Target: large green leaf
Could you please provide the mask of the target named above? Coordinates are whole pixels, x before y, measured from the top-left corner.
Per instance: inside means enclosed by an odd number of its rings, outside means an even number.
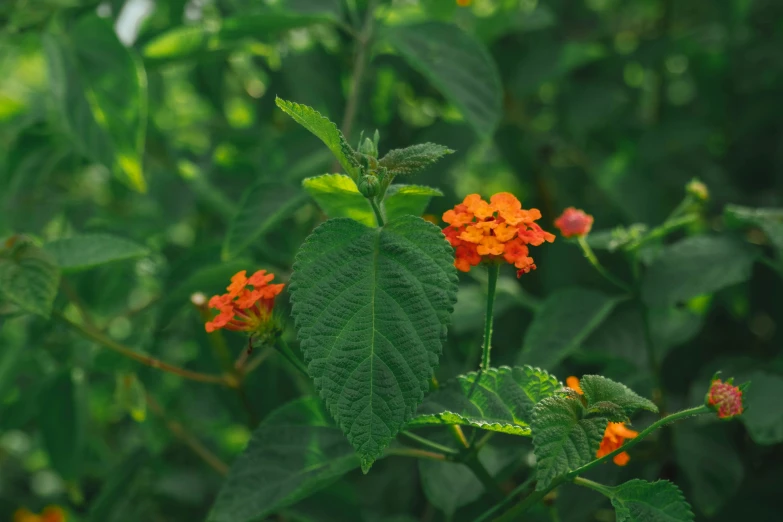
[[[147,108],[147,81],[145,71],[130,49],[119,41],[110,20],[91,14],[82,17],[72,26],[67,34],[61,31],[45,33],[44,40],[52,89],[61,120],[67,127],[68,135],[82,154],[110,168],[132,187],[142,192],[146,190],[142,161],[146,130]]]
[[[421,216],[426,209],[432,197],[439,196],[443,196],[443,193],[437,189],[425,186],[396,184],[390,186],[386,193],[386,197],[383,203],[387,220],[392,220],[403,215],[408,215]]]
[[[60,273],[55,261],[49,253],[31,244],[23,244],[17,246],[0,258],[0,296],[12,302],[24,310],[49,318],[54,300],[57,294],[60,278]]]
[[[357,164],[353,154],[353,150],[347,142],[342,133],[335,124],[312,108],[307,106],[277,98],[275,101],[278,107],[322,141],[332,152],[339,161],[345,171],[354,179],[357,175]]]
[[[492,135],[499,122],[501,114],[502,87],[498,70],[491,56],[481,43],[454,25],[435,22],[427,22],[419,24],[391,27],[384,31],[385,38],[408,62],[411,66],[424,76],[452,103],[460,110],[467,121],[480,135],[487,136]]]
[[[234,462],[208,517],[208,522],[247,522],[259,520],[284,507],[288,506],[322,488],[359,465],[359,461],[341,431],[334,426],[318,399],[305,397],[295,400],[274,411],[256,429],[246,449]]]
[[[236,257],[255,241],[301,207],[306,202],[306,195],[300,188],[285,183],[265,181],[260,181],[249,187],[244,193],[239,203],[237,211],[231,221],[223,243],[222,258],[226,260]]]
[[[659,256],[648,268],[642,283],[642,297],[652,307],[666,307],[702,294],[712,293],[725,287],[745,281],[750,277],[753,264],[756,254],[752,247],[728,236],[693,236],[682,240],[663,249]]]
[[[579,288],[570,288],[555,293],[547,298],[537,312],[525,335],[522,351],[518,359],[519,364],[528,364],[545,368],[551,368],[580,347],[582,343],[601,323],[611,312],[620,299],[596,291]]]
[[[290,288],[296,325],[310,373],[329,410],[359,454],[365,473],[413,414],[428,388],[433,369],[437,364],[452,309],[456,300],[457,280],[451,249],[437,226],[412,216],[403,216],[379,228],[371,228],[346,218],[329,220],[314,231],[301,248],[295,262]]]
[[[369,226],[376,226],[376,220],[369,202],[359,191],[354,181],[348,176],[341,174],[325,174],[303,180],[303,185],[306,191],[311,195],[318,205],[329,218],[346,217]]]
[[[609,497],[615,509],[618,522],[688,522],[694,520],[694,516],[680,489],[672,483],[664,480],[649,482],[635,478],[616,487],[606,488],[610,492]]]
[[[540,400],[552,396],[560,384],[553,376],[542,370],[528,366],[510,368],[506,366],[494,369],[482,372],[479,382],[474,388],[477,372],[471,372],[445,384],[441,388],[427,396],[417,410],[414,418],[408,423],[408,427],[456,424],[467,425],[487,430],[518,435],[530,435],[530,426],[533,408]]]
[[[708,516],[714,516],[728,502],[737,491],[742,483],[744,472],[743,463],[733,443],[727,436],[725,430],[720,429],[713,424],[705,426],[696,426],[692,423],[682,423],[674,427],[674,448],[678,464],[692,486],[690,496],[695,506]]]
[[[586,412],[580,401],[569,397],[557,396],[544,399],[534,407],[531,427],[533,438],[534,451],[536,458],[537,490],[545,490],[554,479],[593,460],[599,448],[608,421],[603,417],[585,418]]]
[[[422,170],[435,162],[445,155],[453,153],[454,151],[444,146],[432,143],[424,143],[415,145],[402,149],[394,149],[390,151],[382,158],[378,161],[380,166],[386,168],[389,173],[393,175],[406,175],[415,173]]]
[[[764,372],[755,372],[748,376],[751,384],[744,393],[744,402],[748,409],[739,418],[745,425],[753,441],[762,445],[770,445],[783,442],[783,409],[780,404],[780,399],[783,395],[783,377]]]
[[[66,480],[78,479],[83,467],[87,416],[87,387],[84,381],[84,372],[79,369],[62,371],[53,377],[38,397],[38,423],[52,467]]]
[[[640,396],[624,385],[601,376],[595,375],[585,375],[580,380],[580,386],[587,401],[587,405],[588,409],[600,403],[605,402],[613,403],[621,408],[626,416],[629,416],[639,409],[642,409],[653,412],[657,412],[658,408],[653,402]]]
[[[84,234],[52,241],[44,245],[44,249],[52,255],[60,268],[64,271],[73,272],[87,269],[113,262],[142,257],[149,254],[149,249],[133,241],[113,235],[97,233],[95,234]]]

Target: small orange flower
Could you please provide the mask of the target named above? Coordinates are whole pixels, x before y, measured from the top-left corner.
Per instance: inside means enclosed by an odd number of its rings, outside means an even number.
[[[707,397],[707,404],[717,411],[719,419],[727,419],[739,415],[744,411],[743,402],[742,391],[730,382],[723,382],[719,379],[714,379],[711,384]]]
[[[274,274],[269,274],[264,270],[258,271],[248,278],[244,269],[233,276],[225,294],[213,296],[209,301],[208,307],[219,310],[218,315],[205,324],[206,331],[210,333],[222,328],[234,331],[256,332],[263,326],[269,322],[274,304],[274,299],[282,290],[285,284],[269,284],[274,278]]]
[[[579,237],[587,235],[590,231],[594,220],[593,216],[586,213],[573,207],[569,207],[555,220],[554,224],[561,232],[563,236],[567,238],[576,236]]]
[[[596,458],[602,457],[620,448],[626,440],[637,437],[639,432],[629,429],[624,423],[618,422],[609,422],[606,428],[602,441],[596,454]],[[579,380],[576,376],[571,376],[566,379],[567,386],[581,395],[584,393],[579,384]],[[624,466],[629,462],[630,458],[627,452],[621,452],[613,457],[613,462],[619,466]]]
[[[537,268],[529,254],[528,245],[538,246],[545,242],[553,242],[555,236],[543,230],[535,221],[541,218],[541,213],[536,209],[524,210],[517,198],[509,193],[499,193],[492,196],[489,203],[476,194],[467,195],[462,202],[443,214],[443,221],[450,225],[442,231],[449,242],[455,249],[455,266],[460,270],[466,272],[483,261],[492,262],[503,260],[514,265],[518,269],[517,276]]]
[[[58,506],[48,506],[42,511],[40,515],[36,515],[25,508],[18,509],[14,514],[13,522],[66,522],[66,516],[64,510]]]

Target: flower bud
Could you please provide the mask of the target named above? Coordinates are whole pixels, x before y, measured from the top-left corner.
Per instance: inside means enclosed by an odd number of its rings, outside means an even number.
[[[581,237],[587,235],[591,230],[594,218],[590,215],[573,207],[569,207],[555,220],[554,224],[560,230],[562,235],[567,238],[572,237]]]
[[[702,182],[695,178],[686,185],[686,193],[692,196],[699,201],[707,201],[709,198],[709,192],[707,186]]]
[[[371,175],[363,175],[358,184],[358,189],[362,195],[368,198],[372,198],[378,195],[380,188],[380,183],[378,179],[375,175],[369,174]]]
[[[723,382],[719,379],[713,378],[710,388],[705,398],[705,404],[717,412],[719,418],[724,419],[728,419],[741,414],[744,410],[743,401],[743,394],[740,387],[734,386],[730,378],[727,382]]]

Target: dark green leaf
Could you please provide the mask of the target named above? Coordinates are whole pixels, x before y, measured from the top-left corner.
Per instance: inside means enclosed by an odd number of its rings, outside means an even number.
[[[611,493],[610,498],[616,512],[618,522],[689,522],[694,520],[694,516],[678,487],[669,481],[662,480],[651,482],[635,479],[612,488],[607,488]]]
[[[502,88],[498,69],[492,58],[483,45],[454,25],[434,22],[392,27],[384,32],[386,38],[411,66],[424,76],[452,103],[460,110],[467,121],[482,136],[492,135],[501,117]]]
[[[51,465],[65,480],[77,479],[80,475],[83,467],[85,443],[85,431],[87,419],[87,389],[83,370],[75,369],[62,372],[53,378],[38,397],[38,422],[45,447],[48,453]]]
[[[239,203],[237,212],[231,221],[223,243],[222,256],[223,260],[234,258],[266,233],[279,224],[302,206],[307,198],[303,191],[297,187],[284,183],[261,181],[249,187],[244,193]]]
[[[657,412],[658,408],[653,402],[640,396],[621,383],[616,382],[604,377],[596,375],[585,375],[580,380],[580,386],[587,401],[588,408],[602,402],[609,402],[617,405],[621,407],[628,417],[640,408],[652,412]]]
[[[533,408],[532,429],[534,451],[536,458],[536,468],[537,490],[544,490],[558,477],[594,460],[602,440],[607,423],[606,418],[583,418],[586,412],[579,400],[560,396],[543,399]]]
[[[131,187],[142,192],[146,190],[142,161],[146,130],[147,108],[147,81],[145,71],[131,51],[119,41],[110,20],[92,14],[81,17],[68,34],[52,32],[43,35],[53,93],[61,119],[67,127],[68,135],[82,154],[112,169]]]
[[[444,195],[440,190],[429,187],[416,185],[391,185],[388,190],[385,199],[383,203],[387,220],[392,220],[404,215],[412,215],[421,217],[428,205],[432,197]]]
[[[777,444],[783,441],[783,410],[780,399],[783,395],[783,377],[764,372],[755,372],[748,376],[751,385],[744,393],[744,403],[748,409],[739,418],[745,425],[751,438],[758,444],[765,445]]]
[[[348,176],[341,174],[325,174],[320,176],[304,179],[303,184],[305,189],[329,218],[344,217],[350,218],[368,226],[376,226],[376,220],[369,202],[359,191],[353,180]]]
[[[684,301],[696,296],[715,292],[725,287],[745,281],[750,277],[753,263],[756,255],[752,247],[727,236],[692,236],[664,248],[660,256],[649,267],[643,279],[642,288],[643,299],[652,307],[665,307]]]
[[[433,369],[436,365],[456,297],[457,281],[451,249],[439,228],[419,218],[405,215],[379,228],[370,228],[347,218],[333,219],[318,227],[307,240],[297,255],[290,287],[294,315],[301,345],[311,375],[329,410],[358,452],[365,473],[413,414],[428,388]]]
[[[507,367],[494,368],[482,373],[479,384],[473,387],[478,373],[474,372],[459,376],[426,397],[417,410],[415,417],[408,423],[408,427],[455,424],[466,425],[488,430],[518,435],[529,435],[533,408],[541,399],[551,396],[560,385],[557,379],[542,370],[528,366],[511,368]]]
[[[752,208],[733,205],[727,205],[724,210],[724,216],[727,223],[730,227],[753,226],[759,227],[767,237],[768,241],[777,251],[779,256],[783,256],[783,209],[777,208]]]
[[[208,517],[208,522],[249,522],[258,520],[309,495],[322,488],[359,465],[359,461],[341,431],[334,426],[317,398],[301,398],[285,405],[272,413],[256,429],[246,449],[234,462]]]
[[[455,152],[444,146],[431,143],[424,143],[415,145],[402,149],[395,149],[388,152],[384,157],[379,160],[379,165],[387,169],[390,174],[395,175],[404,175],[416,173],[424,169],[446,155]]]
[[[112,235],[95,233],[97,234],[84,234],[56,240],[45,244],[43,248],[52,255],[61,269],[67,272],[74,272],[84,270],[112,262],[143,257],[149,254],[149,249],[135,242]]]
[[[526,331],[522,351],[518,359],[518,363],[551,368],[573,352],[579,349],[582,343],[602,322],[611,312],[620,299],[596,291],[578,288],[570,288],[555,293],[547,298],[537,312],[533,321]]]
[[[128,455],[116,468],[112,469],[109,478],[101,488],[99,496],[91,501],[88,518],[89,522],[107,522],[116,511],[119,505],[126,501],[132,484],[138,480],[141,471],[150,459],[150,454],[146,448],[140,448]]]
[[[0,296],[12,302],[27,312],[38,314],[46,318],[50,316],[54,300],[57,294],[60,278],[59,270],[52,256],[47,252],[31,244],[24,244],[18,246],[6,256],[0,258]]]

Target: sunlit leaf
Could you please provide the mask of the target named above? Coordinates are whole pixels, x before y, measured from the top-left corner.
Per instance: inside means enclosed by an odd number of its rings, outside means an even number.
[[[369,226],[376,226],[376,220],[369,202],[359,191],[354,181],[348,176],[341,174],[325,174],[320,176],[313,177],[303,180],[303,185],[306,191],[311,195],[318,205],[329,218],[346,217]]]
[[[387,220],[391,220],[404,215],[409,215],[422,216],[426,209],[432,197],[444,196],[440,190],[429,187],[417,185],[396,185],[390,185],[383,203]]]

